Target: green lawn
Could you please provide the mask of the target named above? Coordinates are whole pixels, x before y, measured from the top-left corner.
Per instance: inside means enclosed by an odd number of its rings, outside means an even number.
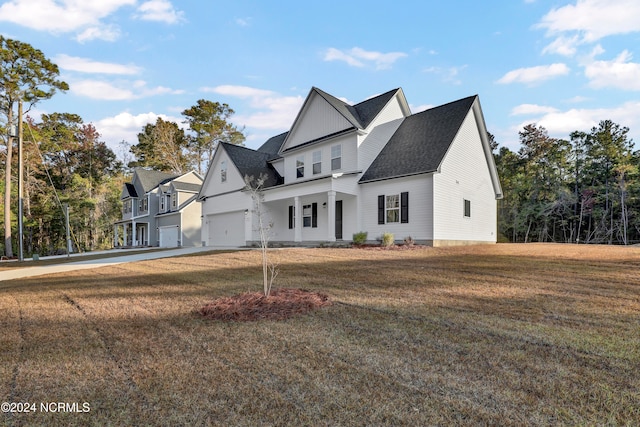
[[[392,251],[353,249],[289,249],[270,252],[280,271],[275,285],[316,290],[330,295],[333,305],[287,321],[226,323],[201,319],[195,311],[216,297],[261,289],[261,265],[258,251],[234,252],[156,260],[0,283],[0,402],[37,403],[35,413],[0,413],[0,426],[134,425],[173,426],[184,425],[328,425],[640,425],[640,248],[538,244],[501,245]],[[57,401],[65,411],[43,412],[41,407],[58,409]]]

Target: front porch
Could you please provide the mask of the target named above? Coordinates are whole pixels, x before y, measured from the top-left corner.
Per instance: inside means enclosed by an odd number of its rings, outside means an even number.
[[[358,226],[357,199],[356,195],[331,190],[324,192],[278,198],[274,197],[265,198],[264,207],[271,224],[270,242],[290,246],[316,246],[324,244],[342,243],[345,238],[350,242],[352,234],[356,232]],[[259,241],[259,237],[254,234],[252,241]]]
[[[114,248],[149,247],[149,222],[137,222],[134,220],[124,220],[114,224]]]

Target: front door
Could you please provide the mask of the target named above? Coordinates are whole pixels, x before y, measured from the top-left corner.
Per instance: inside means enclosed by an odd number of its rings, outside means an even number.
[[[335,236],[337,240],[341,240],[343,239],[342,216],[342,200],[337,200],[335,203]]]

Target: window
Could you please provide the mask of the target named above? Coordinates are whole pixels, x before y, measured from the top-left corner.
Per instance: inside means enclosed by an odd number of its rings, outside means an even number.
[[[378,224],[393,223],[409,223],[409,199],[408,192],[403,192],[399,194],[387,195],[378,195]]]
[[[336,170],[341,169],[341,156],[342,154],[341,145],[336,145],[331,147],[331,170]]]
[[[400,204],[399,195],[386,195],[386,223],[395,223],[399,222]]]
[[[464,199],[464,217],[471,217],[471,202],[470,200]]]
[[[165,200],[164,195],[161,195],[160,198],[160,211],[163,212],[164,212],[165,208]]]
[[[317,203],[311,203],[313,204],[303,206],[303,227],[308,227],[317,228]]]
[[[177,193],[172,193],[171,196],[171,201],[172,207],[173,209],[177,208]]]
[[[221,164],[221,182],[226,182],[227,178],[227,165],[226,161],[222,161]]]
[[[296,177],[299,178],[303,178],[304,176],[304,156],[300,156],[296,158]]]
[[[321,157],[322,159],[321,151],[314,151],[312,154],[312,171],[314,175],[316,174],[320,174],[321,172]]]

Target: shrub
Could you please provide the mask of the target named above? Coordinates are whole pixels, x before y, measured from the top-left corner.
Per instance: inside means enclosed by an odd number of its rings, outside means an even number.
[[[413,238],[410,236],[408,236],[404,238],[404,244],[407,246],[414,246],[415,242]]]
[[[367,237],[368,233],[366,232],[359,232],[353,234],[353,244],[358,245],[363,245],[367,241]]]
[[[394,245],[394,234],[392,233],[385,232],[382,236],[382,246],[388,248]]]

